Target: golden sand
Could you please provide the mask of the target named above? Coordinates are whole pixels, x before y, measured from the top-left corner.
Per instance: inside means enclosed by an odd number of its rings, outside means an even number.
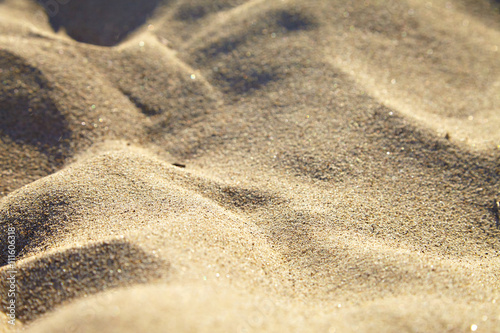
[[[407,0],[401,1],[279,0],[108,0],[0,0],[0,302],[0,331],[35,332],[500,332],[500,57],[500,14],[497,2],[482,0]],[[15,299],[15,326],[9,323],[9,303]],[[10,296],[10,278],[15,267],[16,295]],[[8,253],[14,247],[15,261]]]

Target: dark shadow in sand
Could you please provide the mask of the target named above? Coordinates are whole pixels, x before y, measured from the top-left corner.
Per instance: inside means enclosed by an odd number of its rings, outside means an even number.
[[[49,155],[60,154],[66,150],[67,140],[71,135],[66,119],[50,96],[52,89],[50,83],[41,71],[30,65],[22,58],[7,51],[0,51],[0,88],[0,138],[6,136],[16,143],[35,146],[40,151]]]
[[[105,0],[36,0],[45,10],[49,18],[50,23],[55,32],[64,29],[70,37],[80,42],[104,46],[113,46],[118,44],[130,33],[145,23],[160,3],[164,3],[167,0]]]
[[[192,22],[201,19],[209,14],[221,11],[230,9],[240,5],[244,3],[249,0],[186,0],[181,3],[176,12],[174,18],[181,21],[187,21]]]
[[[169,264],[145,252],[140,248],[125,241],[116,241],[88,245],[81,248],[73,248],[46,256],[27,262],[18,264],[16,278],[17,284],[16,317],[25,322],[30,322],[59,305],[77,298],[101,292],[111,288],[117,288],[135,284],[146,283],[158,278],[167,277]],[[6,311],[9,272],[5,269],[0,274],[1,311]]]

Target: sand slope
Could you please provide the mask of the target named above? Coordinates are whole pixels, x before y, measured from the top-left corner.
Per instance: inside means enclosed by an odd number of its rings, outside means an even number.
[[[264,332],[430,332],[500,332],[500,230],[497,203],[500,198],[500,15],[495,2],[462,0],[448,1],[227,0],[61,1],[49,7],[46,1],[0,0],[0,252],[0,291],[2,306],[0,331],[10,329],[4,316],[8,300],[7,228],[16,228],[17,280],[16,329],[31,332]]]

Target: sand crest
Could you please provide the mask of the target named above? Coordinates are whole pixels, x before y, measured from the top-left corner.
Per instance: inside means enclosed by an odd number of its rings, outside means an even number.
[[[60,0],[0,0],[0,332],[342,332],[500,332],[500,93],[500,15],[498,1],[474,0],[337,1],[189,0],[108,1]]]

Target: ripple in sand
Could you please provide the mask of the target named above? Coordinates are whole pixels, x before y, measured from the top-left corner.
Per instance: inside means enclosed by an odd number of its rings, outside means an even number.
[[[16,314],[17,318],[24,322],[32,321],[61,304],[76,298],[98,293],[111,288],[117,288],[139,283],[146,283],[165,276],[169,265],[157,258],[146,253],[140,248],[125,241],[115,240],[108,242],[88,245],[80,248],[73,248],[38,258],[29,259],[18,264],[17,282],[18,286]],[[7,305],[7,298],[5,294],[8,289],[6,285],[7,270],[0,271],[1,282],[0,293],[2,301],[2,311]]]

